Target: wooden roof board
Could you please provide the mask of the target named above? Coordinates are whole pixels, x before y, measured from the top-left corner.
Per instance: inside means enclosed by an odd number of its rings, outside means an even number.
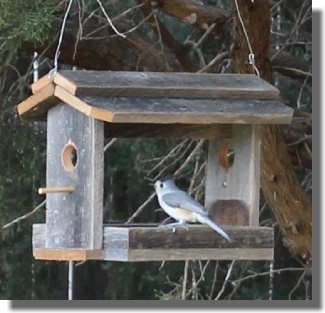
[[[252,74],[223,74],[221,75],[213,74],[173,73],[137,72],[92,71],[59,71],[54,78],[54,83],[65,89],[70,93],[77,96],[98,96],[103,97],[108,96],[117,97],[121,96],[126,97],[150,97],[189,98],[193,99],[198,98],[221,98],[264,99],[277,99],[279,96],[279,90],[265,81]]]
[[[49,75],[45,75],[32,84],[31,87],[32,93],[34,94],[38,92],[47,86],[51,84],[52,86],[53,84],[53,79],[49,78]]]
[[[45,87],[39,90],[21,103],[17,105],[17,110],[22,119],[27,120],[43,120],[46,115],[48,110],[55,105],[61,101],[58,98],[54,96],[54,92],[55,88],[53,84],[47,84]]]
[[[81,97],[76,99],[88,105],[92,108],[89,115],[97,119],[113,123],[142,123],[165,124],[173,124],[177,123],[186,124],[213,124],[217,123],[226,124],[290,124],[292,118],[293,110],[287,107],[277,100],[245,100],[223,99],[196,99],[192,100],[184,99],[126,98]],[[74,101],[71,97],[71,101],[66,101],[71,105]]]
[[[85,115],[107,122],[114,123],[134,123],[169,124],[211,124],[220,123],[224,124],[228,123],[251,124],[290,124],[293,112],[291,108],[287,107],[277,100],[253,100],[231,99],[200,99],[150,98],[110,97],[77,97],[71,94],[64,89],[58,86],[54,88],[51,83],[17,106],[17,108],[21,117],[26,120],[38,120],[45,119],[48,110],[61,101],[68,104]]]
[[[176,124],[203,125],[222,123],[261,124],[289,124],[292,118],[293,110],[277,100],[278,90],[273,86],[253,75],[225,75],[174,73],[112,72],[80,71],[62,71],[55,75],[53,80],[46,75],[32,86],[34,94],[17,106],[18,113],[24,120],[44,120],[49,109],[61,101],[66,103],[88,116],[110,123]],[[180,82],[176,89],[172,87],[175,81]],[[112,78],[113,85],[104,86]],[[137,83],[140,77],[145,78],[141,83]],[[99,96],[107,93],[111,93],[111,96]],[[122,97],[119,90],[123,92],[126,96]],[[142,97],[135,96],[138,92]],[[97,96],[90,96],[93,92]],[[97,79],[90,80],[91,76]],[[174,97],[166,97],[167,94]],[[221,94],[224,98],[218,98]],[[205,98],[195,98],[200,96]]]

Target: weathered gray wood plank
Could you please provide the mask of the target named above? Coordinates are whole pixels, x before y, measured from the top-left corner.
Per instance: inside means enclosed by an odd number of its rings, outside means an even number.
[[[222,224],[249,225],[257,226],[259,222],[260,165],[260,145],[259,126],[253,125],[233,125],[233,137],[221,140],[210,140],[209,145],[208,159],[206,170],[206,178],[205,205],[212,216]],[[234,154],[234,160],[233,165],[228,168],[224,166],[222,159],[222,151],[226,146],[233,150]]]
[[[188,230],[180,228],[173,233],[171,228],[163,227],[131,227],[127,228],[129,232],[128,245],[130,249],[188,249],[193,248],[200,249],[217,248],[222,249],[233,248],[249,248],[253,249],[260,248],[273,248],[273,232],[272,228],[262,227],[223,226],[234,240],[233,244],[229,242],[209,227],[200,225],[190,225]],[[104,236],[110,232],[113,229],[107,226],[105,228]],[[126,228],[121,228],[121,233],[124,232]],[[120,230],[115,229],[116,233]]]
[[[188,260],[192,259],[201,260],[213,259],[218,260],[227,260],[231,259],[244,260],[268,260],[273,259],[274,233],[273,228],[259,227],[223,226],[227,231],[235,239],[235,243],[229,243],[219,235],[208,227],[200,225],[191,225],[189,231],[182,229],[177,229],[175,233],[165,227],[140,227],[135,224],[119,226],[115,225],[104,226],[103,253],[103,260],[116,261],[151,261],[174,260]],[[46,233],[46,224],[33,224],[33,249],[44,249]]]
[[[128,98],[122,97],[114,98],[92,97],[82,97],[81,100],[93,108],[89,114],[93,117],[109,122],[116,123],[145,123],[168,124],[180,123],[185,124],[214,124],[218,123],[227,124],[287,124],[291,122],[293,109],[283,105],[280,101],[274,100],[252,100],[218,99],[214,100],[208,99],[178,99]],[[96,109],[101,110],[96,113]]]
[[[38,224],[33,224],[32,229],[32,243],[33,249],[40,248],[45,248],[46,246],[46,229],[47,225],[45,223],[41,224],[42,223],[36,223]]]
[[[47,229],[47,235],[46,248],[65,248],[102,249],[102,216],[103,194],[103,123],[88,117],[67,105],[59,104],[50,110],[48,114],[47,133],[47,187],[73,187],[75,192],[47,194],[47,209],[46,213]],[[67,145],[75,145],[77,153],[77,159],[74,168],[65,168],[63,152]],[[67,154],[70,158],[74,156]]]
[[[224,227],[227,231],[234,239],[234,243],[230,243],[208,227],[199,225],[191,225],[189,231],[182,229],[178,229],[173,234],[171,229],[163,227],[114,227],[106,226],[104,229],[104,259],[118,261],[147,261],[170,260],[178,260],[197,259],[201,260],[212,259],[245,259],[249,260],[258,259],[273,259],[273,229],[264,227]]]
[[[130,250],[129,254],[126,259],[117,259],[118,255],[113,261],[126,261],[130,262],[155,261],[173,261],[196,260],[274,260],[274,253],[272,248],[267,248],[253,249],[249,248],[237,249],[239,248],[234,249],[228,248],[230,249],[186,249],[185,251],[181,249],[160,249],[154,250],[150,249],[136,250]],[[111,256],[104,255],[107,259],[106,260],[110,261]]]
[[[220,75],[212,74],[172,73],[133,72],[93,71],[60,71],[53,80],[56,84],[64,88],[72,94],[79,96],[104,96],[159,97],[184,98],[226,98],[259,99],[276,99],[279,95],[279,91],[273,86],[255,75],[245,74],[224,74]]]

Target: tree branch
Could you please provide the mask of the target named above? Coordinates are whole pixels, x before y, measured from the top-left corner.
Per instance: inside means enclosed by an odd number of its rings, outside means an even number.
[[[271,61],[272,69],[287,77],[298,80],[303,82],[307,79],[307,83],[311,85],[312,81],[311,67],[311,63],[299,58],[291,56],[288,52],[282,50],[277,52],[275,49],[271,49],[270,52],[271,56],[274,56]]]
[[[185,48],[179,41],[177,41],[167,28],[164,23],[163,24],[157,16],[151,16],[148,21],[152,27],[155,32],[160,35],[163,42],[175,55],[178,61],[182,67],[185,72],[195,72],[199,69],[194,65]],[[149,16],[153,12],[151,5],[146,4],[140,8],[145,16]],[[143,2],[141,1],[139,0],[139,2]]]
[[[4,229],[8,228],[21,221],[27,218],[35,213],[41,208],[45,205],[46,201],[46,199],[39,204],[31,211],[19,217],[4,225],[0,228]]]
[[[211,24],[215,23],[214,32],[215,35],[219,35],[223,33],[224,24],[226,23],[230,16],[230,14],[228,11],[218,8],[214,6],[203,5],[194,1],[182,0],[157,0],[153,1],[149,0],[143,0],[147,5],[164,13],[174,17],[183,22],[191,25],[195,27],[203,30],[207,30]]]

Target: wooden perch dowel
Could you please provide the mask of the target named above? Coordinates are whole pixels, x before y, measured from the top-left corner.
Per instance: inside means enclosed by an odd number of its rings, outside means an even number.
[[[56,188],[39,188],[38,191],[39,194],[56,193],[69,193],[74,192],[74,188],[70,187],[58,187]]]

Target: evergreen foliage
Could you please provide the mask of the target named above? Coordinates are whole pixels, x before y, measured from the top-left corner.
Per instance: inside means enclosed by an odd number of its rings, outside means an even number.
[[[51,31],[51,26],[53,15],[58,9],[57,4],[54,0],[18,0],[14,1],[8,0],[2,0],[0,3],[0,53],[11,52],[22,46],[23,42],[30,41],[36,43],[42,43],[49,38],[49,35]]]

